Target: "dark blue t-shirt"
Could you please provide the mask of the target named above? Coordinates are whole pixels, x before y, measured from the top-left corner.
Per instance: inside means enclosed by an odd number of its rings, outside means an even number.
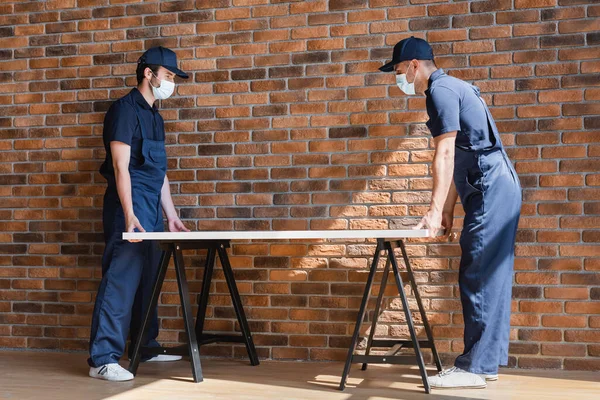
[[[474,151],[493,148],[496,143],[493,135],[490,131],[484,104],[479,97],[479,88],[461,80],[447,75],[442,69],[438,69],[430,76],[429,87],[426,91],[426,108],[430,119],[426,124],[434,137],[457,130],[456,146],[467,151]]]
[[[114,175],[113,162],[110,150],[110,141],[116,141],[122,142],[131,146],[130,166],[138,166],[143,163],[142,148],[142,135],[139,122],[136,113],[137,112],[149,139],[153,140],[164,141],[165,137],[164,122],[155,105],[151,107],[137,88],[133,88],[127,95],[116,101],[112,104],[107,113],[104,120],[103,135],[103,140],[106,152],[106,158],[100,169],[100,173],[110,182],[114,182]]]

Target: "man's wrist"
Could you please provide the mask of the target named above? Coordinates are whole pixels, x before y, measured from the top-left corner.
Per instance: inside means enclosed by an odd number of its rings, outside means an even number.
[[[178,215],[175,213],[173,214],[167,214],[167,221],[174,221],[179,219]]]
[[[430,213],[435,214],[440,214],[443,212],[443,208],[439,206],[432,204],[431,205],[429,211]]]

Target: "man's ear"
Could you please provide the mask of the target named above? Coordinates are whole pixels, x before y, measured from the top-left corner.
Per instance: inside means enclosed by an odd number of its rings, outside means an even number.
[[[411,62],[411,66],[413,66],[415,74],[416,74],[416,71],[420,68],[420,64],[419,60],[415,59],[414,58]]]
[[[151,71],[150,67],[146,67],[144,71],[144,75],[148,80],[152,80],[151,79],[153,75],[152,70]]]

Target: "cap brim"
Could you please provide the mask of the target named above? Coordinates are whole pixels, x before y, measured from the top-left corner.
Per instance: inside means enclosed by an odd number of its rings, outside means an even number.
[[[182,78],[187,79],[189,78],[188,74],[175,67],[171,66],[162,66],[165,68],[170,71],[174,73],[178,76]]]
[[[385,72],[390,72],[394,71],[394,67],[397,62],[393,60],[379,68],[380,71]]]

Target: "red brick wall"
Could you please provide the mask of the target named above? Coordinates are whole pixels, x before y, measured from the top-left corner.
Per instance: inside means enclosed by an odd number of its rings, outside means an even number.
[[[108,105],[135,85],[135,62],[144,49],[159,44],[175,49],[192,80],[178,84],[176,96],[161,105],[168,132],[169,173],[175,200],[187,225],[196,229],[352,229],[405,227],[425,212],[430,197],[432,144],[426,128],[423,97],[406,98],[394,85],[393,76],[376,70],[390,56],[392,44],[412,34],[432,42],[441,68],[481,87],[524,185],[523,217],[518,237],[511,357],[512,366],[600,370],[600,233],[600,7],[595,0],[493,0],[489,1],[365,0],[300,1],[256,0],[141,1],[137,0],[58,0],[0,2],[0,347],[86,350],[91,310],[98,281],[103,244],[100,219],[104,183],[97,170],[104,155],[101,147],[102,119]],[[363,243],[307,243],[240,243],[233,247],[233,263],[261,357],[321,360],[344,358],[363,286],[372,245]],[[409,245],[438,345],[447,360],[461,350],[461,317],[457,285],[458,245],[414,243]],[[173,343],[182,337],[175,282],[172,273],[161,298],[162,342]],[[233,330],[234,324],[221,274],[213,288],[208,327],[213,330]],[[386,311],[380,333],[395,336],[406,332],[397,314]],[[242,355],[243,349],[219,346],[204,349],[204,354]],[[189,269],[192,290],[199,291],[202,269]]]

